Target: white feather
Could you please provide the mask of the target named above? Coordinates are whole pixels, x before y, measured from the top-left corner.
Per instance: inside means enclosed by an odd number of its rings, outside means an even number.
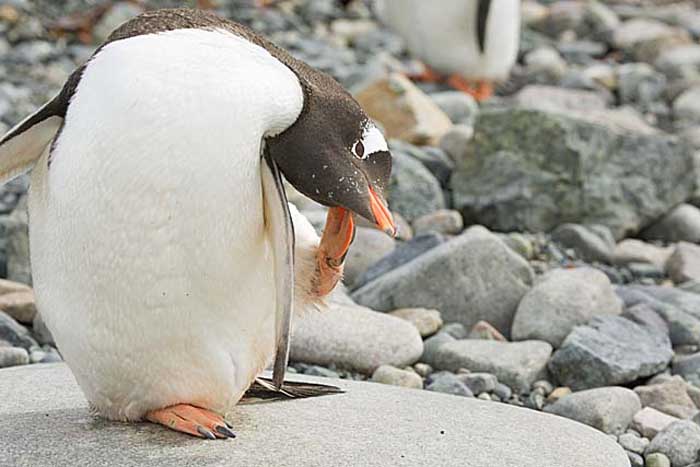
[[[53,153],[51,168],[47,170],[47,150],[33,173],[30,197],[30,240],[38,306],[85,395],[102,415],[115,419],[140,419],[146,411],[178,403],[189,403],[225,413],[239,398],[260,370],[268,364],[274,348],[274,290],[270,243],[264,228],[260,174],[260,148],[262,136],[279,133],[292,124],[301,112],[304,96],[295,75],[263,49],[233,35],[221,31],[179,30],[109,43],[88,65],[68,112],[64,128]],[[297,246],[317,247],[318,237],[297,239]]]

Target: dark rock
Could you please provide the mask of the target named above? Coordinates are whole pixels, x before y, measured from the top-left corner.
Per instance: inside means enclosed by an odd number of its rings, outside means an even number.
[[[410,222],[421,216],[446,207],[444,196],[439,182],[423,164],[411,156],[398,150],[392,152],[392,172],[388,190],[388,201],[391,209],[399,213]]]
[[[692,243],[696,243],[700,241],[700,209],[694,206],[687,204],[681,204],[648,227],[640,234],[642,238],[649,240],[661,240],[668,243],[673,243],[683,241]]]
[[[674,356],[672,364],[672,370],[673,374],[682,376],[686,381],[699,387],[700,387],[700,352],[688,355],[678,355]]]
[[[30,335],[28,329],[18,323],[6,313],[0,310],[0,341],[4,341],[14,346],[23,348],[26,350],[39,345]]]
[[[467,397],[474,397],[474,395],[470,389],[453,373],[444,371],[440,372],[434,373],[429,376],[430,381],[426,387],[427,390],[460,396]]]

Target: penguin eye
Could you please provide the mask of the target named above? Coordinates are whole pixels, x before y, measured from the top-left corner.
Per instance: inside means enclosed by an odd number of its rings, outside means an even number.
[[[365,149],[363,144],[362,141],[357,141],[353,146],[352,151],[355,156],[361,159],[365,159]]]

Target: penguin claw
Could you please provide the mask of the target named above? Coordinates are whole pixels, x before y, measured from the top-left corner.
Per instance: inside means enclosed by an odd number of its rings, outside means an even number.
[[[235,433],[231,431],[230,426],[220,415],[205,409],[186,404],[178,404],[168,407],[150,412],[145,416],[148,421],[162,425],[173,430],[192,435],[201,438],[213,440],[219,438],[235,438]]]

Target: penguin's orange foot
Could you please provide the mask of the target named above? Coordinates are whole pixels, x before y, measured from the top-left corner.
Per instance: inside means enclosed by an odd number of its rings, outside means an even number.
[[[460,75],[451,75],[447,81],[449,85],[456,89],[472,96],[479,102],[485,101],[486,100],[493,96],[493,85],[487,81],[478,81],[475,83],[470,82]]]
[[[438,73],[428,66],[424,64],[421,72],[415,73],[408,73],[407,76],[410,80],[416,81],[430,83],[442,82],[444,78]]]
[[[344,260],[355,234],[355,228],[352,213],[346,209],[338,207],[329,208],[324,230],[319,247],[317,257],[319,273],[319,279],[316,292],[318,296],[324,296],[330,293],[342,277]]]
[[[226,438],[235,438],[235,434],[221,416],[213,412],[187,404],[178,404],[172,406],[157,410],[152,411],[146,414],[146,419],[151,422],[163,425],[173,430],[189,434],[198,437],[207,439]]]

